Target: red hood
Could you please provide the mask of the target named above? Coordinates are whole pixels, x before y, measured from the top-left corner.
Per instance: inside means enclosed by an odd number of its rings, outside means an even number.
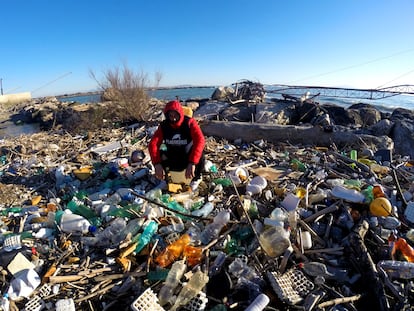
[[[168,111],[174,110],[178,112],[180,116],[180,119],[175,123],[170,125],[175,128],[180,126],[183,122],[184,118],[184,112],[180,102],[176,100],[175,101],[171,101],[167,103],[164,109],[164,114],[165,116]]]

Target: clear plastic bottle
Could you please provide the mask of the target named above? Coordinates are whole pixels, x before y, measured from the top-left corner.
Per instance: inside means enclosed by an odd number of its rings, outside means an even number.
[[[210,277],[214,276],[220,272],[225,262],[227,256],[224,252],[220,251],[219,251],[212,265],[210,266],[209,271],[209,275]]]
[[[228,223],[230,219],[230,215],[229,211],[225,210],[224,211],[220,211],[214,218],[212,223],[208,224],[205,228],[201,233],[200,238],[201,242],[205,245],[207,244],[214,239],[218,237],[223,227]]]
[[[159,301],[161,306],[162,306],[168,303],[171,299],[177,286],[178,286],[179,282],[186,270],[186,265],[184,261],[185,260],[179,260],[174,263],[171,268],[168,274],[164,284],[160,290],[158,294]]]
[[[278,207],[274,209],[269,216],[269,217],[264,219],[264,224],[270,226],[284,226],[284,224],[287,219],[287,214],[280,208]]]
[[[203,272],[199,270],[199,271],[195,272],[192,276],[188,282],[181,290],[174,304],[170,310],[174,311],[178,308],[185,305],[200,292],[207,283],[209,279],[208,275]]]
[[[159,229],[159,233],[162,234],[169,234],[175,232],[182,232],[185,228],[185,226],[181,218],[177,218],[177,220],[174,220],[174,218],[172,218],[171,223],[171,225],[164,226]]]
[[[381,268],[386,271],[389,276],[393,278],[399,278],[409,280],[414,278],[414,263],[411,262],[401,261],[388,260],[378,261],[377,265]]]
[[[337,197],[338,198],[343,199],[350,202],[357,203],[364,203],[365,201],[365,196],[360,192],[354,189],[350,189],[339,185],[333,188],[331,192],[333,196]]]
[[[126,228],[127,223],[125,219],[123,218],[115,218],[115,219],[111,221],[107,227],[102,231],[101,231],[97,234],[96,235],[100,241],[99,245],[104,245],[108,246],[115,243],[119,242],[117,238],[119,233],[120,232]]]
[[[195,210],[191,213],[193,216],[202,217],[206,217],[213,211],[214,207],[214,206],[213,202],[207,202],[207,203],[203,205],[200,209],[196,210]]]

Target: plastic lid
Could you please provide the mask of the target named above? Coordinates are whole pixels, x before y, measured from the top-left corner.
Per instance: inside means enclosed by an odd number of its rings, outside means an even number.
[[[93,233],[97,231],[97,227],[92,225],[91,226],[90,225],[88,229],[89,231],[89,232]]]

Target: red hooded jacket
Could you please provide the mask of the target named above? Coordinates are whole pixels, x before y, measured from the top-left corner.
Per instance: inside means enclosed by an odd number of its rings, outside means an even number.
[[[185,116],[183,109],[179,101],[171,101],[166,104],[163,112],[165,116],[169,110],[176,110],[180,116],[179,120],[175,123],[169,123],[168,120],[164,120],[159,126],[155,132],[149,143],[148,149],[153,165],[161,163],[161,157],[160,148],[161,144],[165,143],[168,151],[169,141],[174,142],[175,135],[172,134],[180,130],[184,134],[189,129],[189,137],[187,137],[187,141],[192,142],[192,146],[189,153],[186,153],[188,158],[188,163],[198,164],[202,155],[205,144],[205,138],[196,120]],[[183,150],[187,147],[183,144],[180,148]]]

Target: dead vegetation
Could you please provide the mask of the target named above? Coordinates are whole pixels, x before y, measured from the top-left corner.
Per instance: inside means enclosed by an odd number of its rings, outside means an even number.
[[[157,71],[154,76],[154,81],[152,84],[148,74],[142,71],[135,71],[124,62],[123,66],[116,66],[112,69],[108,69],[103,72],[103,77],[99,79],[94,72],[90,69],[90,75],[98,84],[104,93],[103,94],[104,99],[113,102],[110,104],[111,118],[126,122],[131,121],[141,121],[145,120],[146,112],[149,106],[149,98],[146,89],[150,87],[157,87],[163,75]],[[92,118],[95,119],[100,117],[102,112],[96,110],[92,112]]]

